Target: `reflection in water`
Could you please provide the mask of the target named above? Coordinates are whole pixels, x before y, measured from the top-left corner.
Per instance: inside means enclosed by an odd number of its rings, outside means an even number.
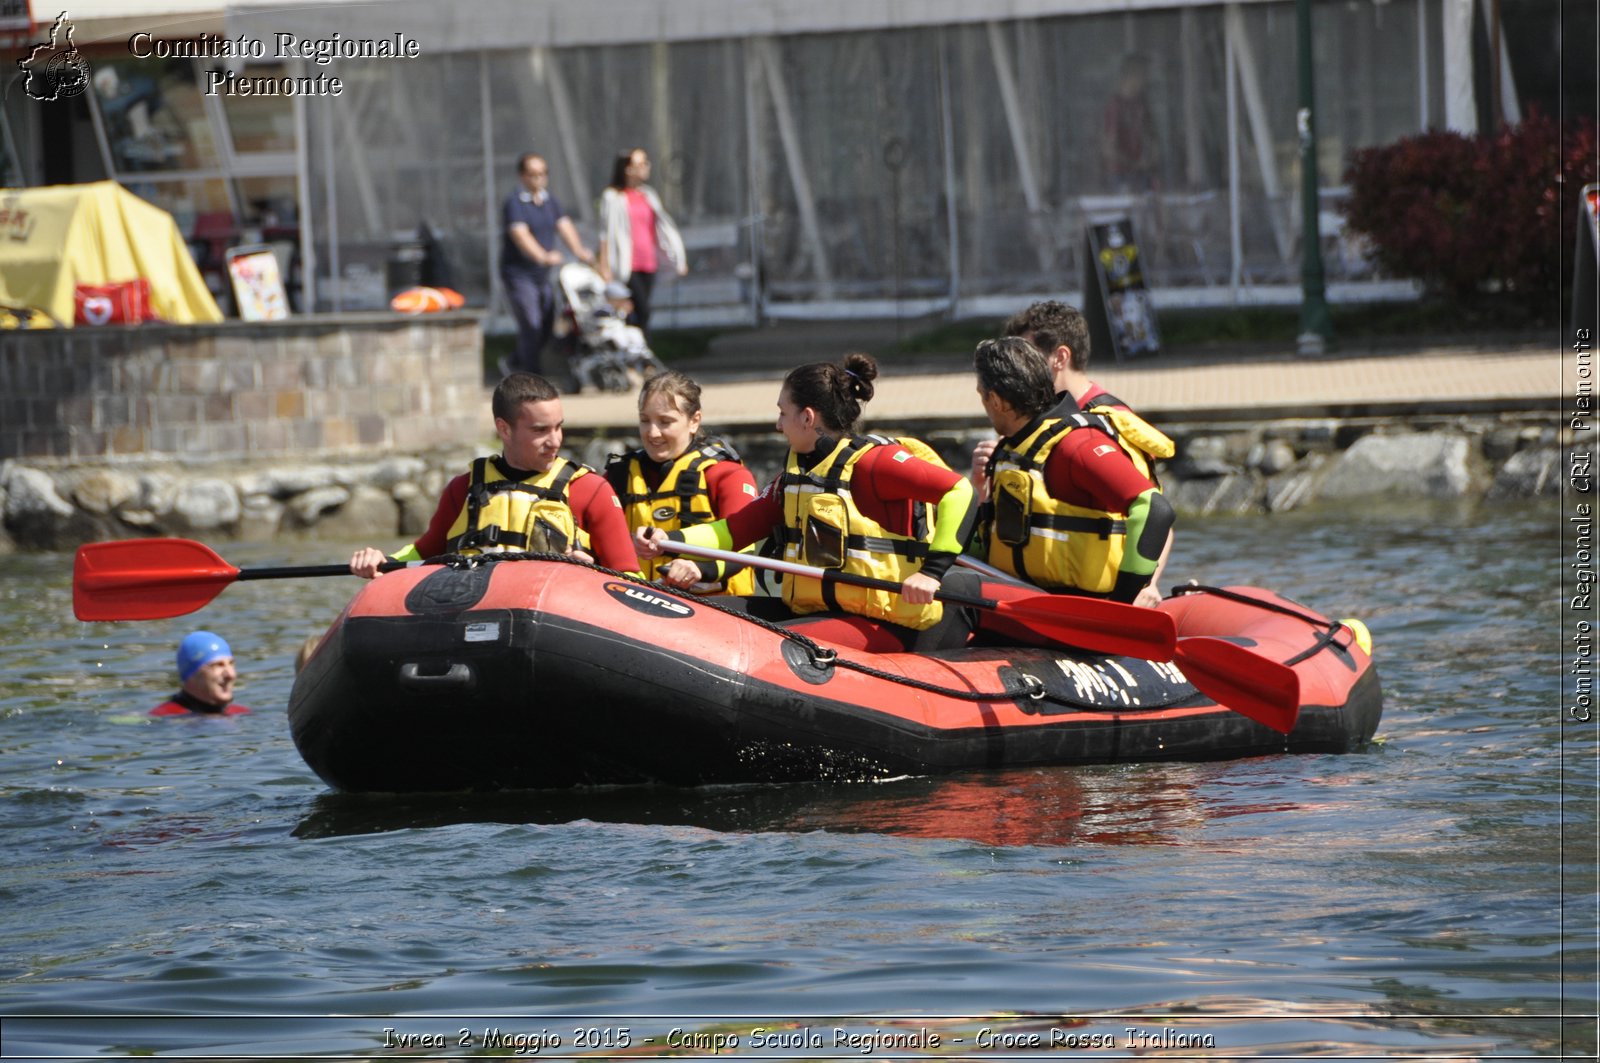
[[[219,828],[214,816],[210,814],[193,813],[170,815],[143,820],[129,827],[106,831],[101,838],[101,843],[109,847],[131,850],[140,850],[168,844],[185,842],[228,843],[241,837],[243,832],[236,828]],[[91,821],[90,828],[100,827],[98,823]]]
[[[731,833],[791,832],[868,833],[963,840],[994,846],[1062,846],[1074,843],[1121,845],[1177,845],[1209,818],[1292,808],[1283,802],[1225,806],[1199,797],[1201,765],[1139,765],[1109,767],[1032,769],[867,783],[683,788],[639,787],[437,795],[320,795],[294,831],[295,837],[316,838],[446,826],[464,823],[557,824],[580,820],[693,827]]]

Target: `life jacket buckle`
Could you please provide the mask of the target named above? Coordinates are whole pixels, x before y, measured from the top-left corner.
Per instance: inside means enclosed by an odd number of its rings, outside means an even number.
[[[499,536],[500,530],[497,525],[489,525],[485,527],[472,530],[463,534],[460,538],[457,545],[457,550],[480,549],[497,545],[500,541]]]

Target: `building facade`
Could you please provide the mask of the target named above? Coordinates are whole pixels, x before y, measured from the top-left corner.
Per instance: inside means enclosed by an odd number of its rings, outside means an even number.
[[[551,163],[551,189],[592,241],[597,199],[617,153],[642,146],[656,159],[653,182],[689,244],[691,274],[657,292],[658,325],[729,323],[773,315],[996,313],[1026,294],[1074,292],[1085,274],[1085,226],[1112,216],[1130,218],[1149,282],[1164,304],[1270,301],[1297,290],[1301,235],[1295,3],[1030,2],[781,2],[606,0],[534,3],[476,0],[450,5],[249,2],[217,10],[81,19],[78,43],[91,68],[89,91],[64,104],[6,95],[6,182],[29,184],[112,177],[176,214],[204,268],[232,243],[261,240],[281,248],[302,311],[382,307],[395,283],[420,278],[450,284],[476,305],[498,305],[499,213],[522,152],[537,151]],[[1476,0],[1319,0],[1313,5],[1321,238],[1333,296],[1385,285],[1341,223],[1342,177],[1351,151],[1433,128],[1476,128],[1488,98],[1514,119],[1530,64],[1512,62],[1564,8],[1496,33]]]

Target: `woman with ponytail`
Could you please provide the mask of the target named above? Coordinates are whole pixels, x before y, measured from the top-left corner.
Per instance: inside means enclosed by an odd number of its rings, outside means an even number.
[[[965,610],[945,607],[933,597],[946,577],[976,584],[967,571],[951,570],[973,522],[972,490],[965,478],[939,463],[921,458],[897,441],[858,434],[862,405],[872,399],[878,368],[871,356],[852,352],[840,363],[811,363],[789,372],[779,392],[777,429],[790,445],[783,472],[755,501],[725,519],[667,533],[655,528],[639,529],[634,540],[641,559],[659,556],[662,541],[737,550],[772,535],[782,541],[785,560],[903,583],[901,592],[882,591],[785,573],[781,597],[788,617],[806,617],[807,634],[839,645],[872,650],[928,650],[964,644],[973,624]]]
[[[613,457],[604,473],[616,491],[633,534],[647,526],[669,531],[710,522],[740,510],[757,496],[756,482],[729,444],[706,439],[702,432],[701,387],[691,378],[678,370],[656,373],[645,382],[638,398],[640,448]],[[754,570],[722,562],[665,555],[641,565],[644,576],[699,594],[744,595],[754,593]]]

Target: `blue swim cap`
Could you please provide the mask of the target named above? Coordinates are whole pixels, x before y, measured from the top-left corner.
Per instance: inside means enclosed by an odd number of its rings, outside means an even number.
[[[220,659],[231,658],[233,654],[227,642],[218,635],[207,631],[195,631],[185,637],[180,644],[177,653],[177,668],[180,682],[184,682],[205,665]]]

